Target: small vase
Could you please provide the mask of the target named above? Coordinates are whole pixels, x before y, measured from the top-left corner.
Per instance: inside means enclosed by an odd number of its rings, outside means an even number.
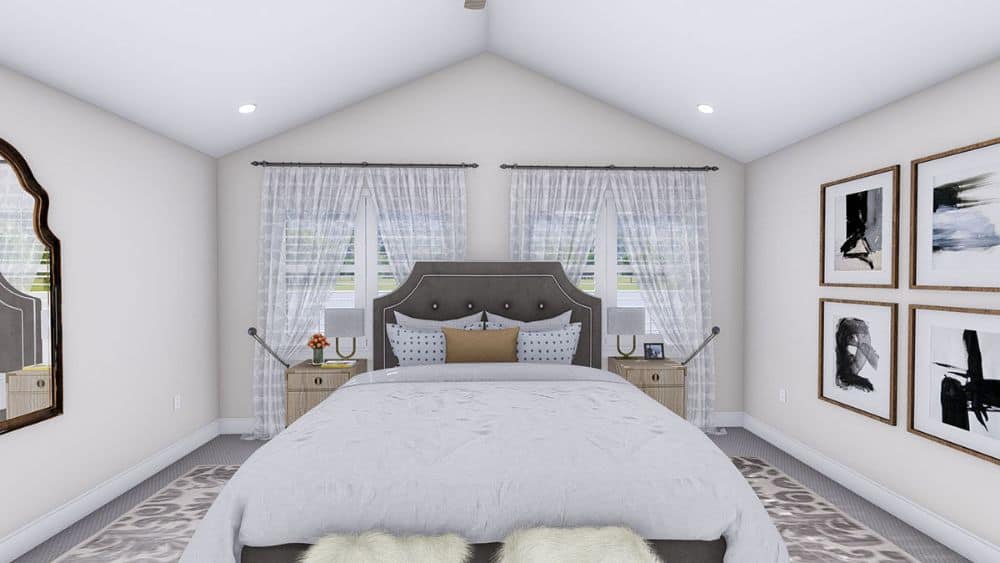
[[[312,364],[318,366],[324,364],[324,350],[321,346],[320,348],[314,348],[313,353]]]

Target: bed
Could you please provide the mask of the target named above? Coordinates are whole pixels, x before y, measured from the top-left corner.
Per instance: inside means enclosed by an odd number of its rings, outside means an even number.
[[[667,561],[786,562],[785,545],[753,492],[728,458],[701,432],[616,375],[601,369],[601,301],[578,290],[567,280],[559,263],[421,262],[397,291],[375,300],[373,311],[373,372],[358,375],[252,455],[219,495],[186,549],[183,563],[290,563],[322,535],[380,529],[399,534],[459,533],[475,545],[475,561],[488,561],[505,535],[519,527],[624,525],[638,531]],[[583,328],[572,365],[530,364],[451,364],[397,367],[384,330],[397,313],[431,319],[449,319],[485,309],[529,322],[569,310]]]

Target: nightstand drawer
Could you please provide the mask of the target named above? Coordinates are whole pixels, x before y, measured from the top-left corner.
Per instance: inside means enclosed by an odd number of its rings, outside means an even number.
[[[37,375],[20,372],[16,375],[12,374],[7,374],[7,389],[11,392],[43,393],[47,394],[51,385],[51,377],[46,371]]]
[[[640,386],[684,385],[684,370],[665,366],[661,368],[624,368],[622,376],[627,380],[635,385]]]
[[[287,387],[289,391],[334,390],[345,383],[351,376],[351,372],[347,371],[330,369],[321,371],[317,370],[303,373],[301,372],[289,372],[287,375]]]

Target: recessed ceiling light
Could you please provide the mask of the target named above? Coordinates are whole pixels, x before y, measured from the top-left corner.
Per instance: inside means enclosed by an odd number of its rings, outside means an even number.
[[[701,113],[710,114],[714,112],[714,110],[713,106],[706,104],[700,104],[696,107]]]
[[[244,104],[238,107],[239,113],[244,114],[249,114],[254,112],[257,108],[256,104]]]

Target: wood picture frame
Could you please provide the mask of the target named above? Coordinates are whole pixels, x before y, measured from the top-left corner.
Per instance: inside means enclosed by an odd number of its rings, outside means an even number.
[[[820,235],[819,286],[834,287],[886,288],[898,288],[899,256],[899,201],[900,187],[899,178],[901,167],[897,164],[825,183],[820,185]],[[883,277],[887,278],[884,282],[868,281],[860,278],[873,277],[863,270],[854,276],[858,281],[841,280],[831,279],[837,277],[846,278],[851,277],[849,273],[833,271],[832,262],[835,258],[827,247],[834,238],[827,230],[834,227],[828,221],[829,206],[828,201],[832,189],[840,187],[849,188],[852,183],[859,188],[865,188],[862,181],[883,175],[890,175],[888,180],[890,193],[885,201],[884,207],[890,207],[891,222],[883,227],[883,234],[889,234],[890,246],[888,252],[882,253],[882,261],[880,273],[884,271]],[[886,219],[884,211],[881,218],[883,225]],[[892,262],[886,265],[885,258]],[[859,192],[871,190],[870,187]]]
[[[47,407],[5,420],[0,420],[0,435],[15,430],[26,427],[63,414],[63,373],[64,369],[62,337],[63,333],[61,318],[61,261],[60,242],[51,229],[48,222],[49,199],[47,193],[34,176],[26,160],[14,146],[0,137],[0,162],[5,161],[13,170],[21,186],[34,200],[33,219],[34,231],[40,242],[49,252],[49,271],[50,281],[48,294],[49,304],[50,340],[49,344],[51,384],[50,391],[51,404]]]
[[[889,302],[823,298],[819,299],[818,359],[817,399],[892,426],[896,426],[897,416],[897,364],[898,304]],[[829,304],[850,306],[887,308],[888,317],[885,325],[880,332],[881,348],[888,354],[888,367],[879,374],[881,378],[878,382],[888,386],[887,392],[884,396],[886,407],[884,416],[861,407],[860,403],[850,404],[846,399],[851,390],[839,392],[840,399],[831,396],[827,382],[827,369],[830,365],[827,354],[828,333],[826,329],[826,309]]]
[[[916,416],[916,408],[918,382],[917,377],[917,349],[919,337],[917,331],[918,311],[953,313],[963,315],[998,317],[996,320],[1000,326],[1000,310],[912,304],[908,308],[908,328],[909,332],[908,351],[909,358],[907,404],[908,411],[907,422],[907,430],[911,433],[948,447],[987,461],[1000,465],[1000,455],[992,455],[917,427]],[[992,417],[991,422],[1000,428],[1000,417]],[[996,451],[1000,452],[1000,437],[997,438]],[[1000,342],[1000,333],[997,333],[997,341]],[[996,381],[994,378],[985,378]]]
[[[924,283],[918,280],[920,261],[919,257],[923,252],[923,247],[919,246],[920,206],[922,200],[919,195],[921,185],[920,172],[922,166],[938,161],[997,146],[1000,150],[1000,137],[923,157],[911,161],[910,239],[909,289],[955,291],[995,292],[1000,291],[1000,281],[995,285],[971,285],[967,283]],[[997,162],[998,173],[1000,173],[1000,158]]]

